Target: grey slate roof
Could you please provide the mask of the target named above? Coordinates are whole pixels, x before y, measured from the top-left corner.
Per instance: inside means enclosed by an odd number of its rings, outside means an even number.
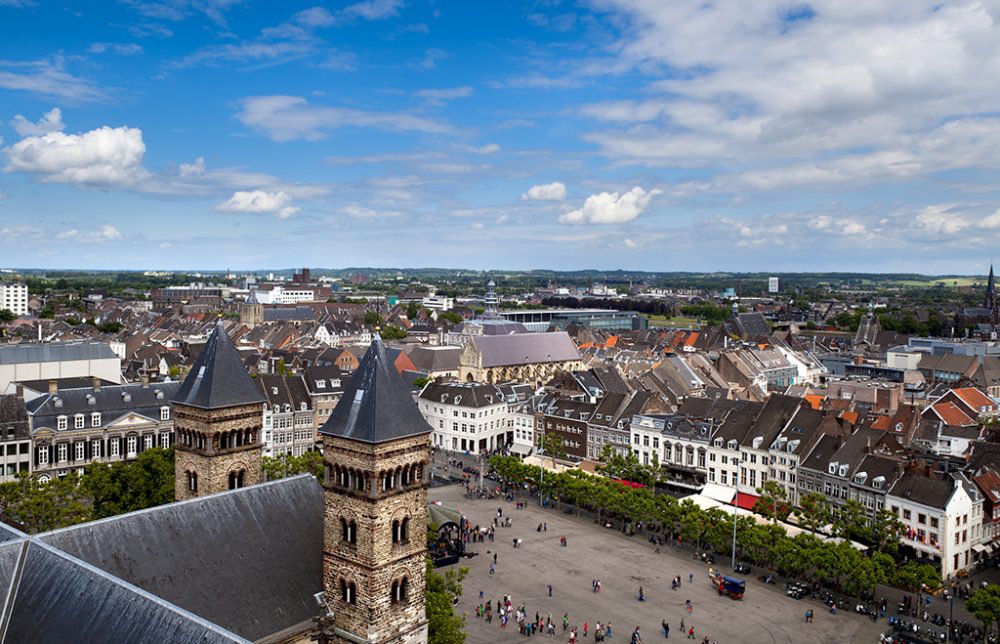
[[[481,356],[481,366],[485,368],[502,366],[547,363],[579,360],[580,356],[577,348],[571,337],[566,332],[554,332],[552,333],[532,333],[491,336],[476,336],[471,339]]]
[[[433,431],[420,413],[411,396],[411,389],[404,381],[387,355],[385,347],[380,338],[376,336],[345,389],[343,395],[327,421],[320,430],[321,434],[343,437],[369,443],[380,443]]]
[[[96,390],[90,387],[77,389],[63,389],[54,394],[45,394],[28,402],[27,409],[33,419],[32,425],[35,430],[42,427],[57,428],[57,416],[69,416],[98,412],[102,414],[101,425],[106,425],[121,417],[134,413],[156,420],[160,420],[160,409],[170,404],[171,399],[177,392],[180,385],[176,382],[159,382],[144,386],[140,383],[125,385],[112,385]],[[73,431],[73,423],[70,422],[66,431]],[[86,427],[91,428],[89,416],[86,420]]]
[[[426,372],[457,371],[459,367],[459,360],[462,349],[458,347],[418,347],[413,348],[409,355],[410,359],[419,370]]]
[[[73,342],[69,343],[21,344],[0,346],[0,364],[13,364],[104,359],[117,359],[117,355],[113,352],[108,344],[97,342]]]
[[[933,508],[945,509],[954,491],[955,483],[953,479],[949,478],[943,479],[924,476],[911,472],[905,472],[889,491],[888,496],[907,499]]]
[[[311,474],[289,478],[92,522],[40,535],[38,539],[109,574],[253,641],[310,620],[317,613],[312,595],[323,589],[322,568],[324,506],[322,488]],[[200,641],[194,638],[162,636],[150,638],[123,638],[116,641]],[[87,604],[93,613],[111,613],[113,609]],[[100,641],[87,638],[45,641]],[[69,588],[75,592],[76,581],[68,579]],[[101,590],[95,592],[93,602],[100,601]]]
[[[0,578],[11,580],[19,560],[24,568],[12,585],[5,586],[9,615],[4,642],[79,642],[116,644],[126,642],[247,642],[238,636],[176,607],[34,539],[25,539],[4,545],[0,550]]]
[[[264,402],[264,398],[245,369],[241,357],[229,338],[223,326],[219,324],[215,328],[174,398],[173,402],[206,409],[215,409]]]
[[[502,404],[506,402],[503,394],[497,386],[484,383],[467,383],[455,382],[445,383],[431,382],[424,388],[419,397],[424,400],[432,402],[471,408],[478,408]]]

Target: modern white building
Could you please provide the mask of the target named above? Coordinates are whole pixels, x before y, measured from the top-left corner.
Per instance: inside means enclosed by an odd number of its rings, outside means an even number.
[[[510,444],[512,431],[508,426],[508,404],[503,394],[496,385],[471,382],[432,382],[427,384],[419,396],[418,403],[419,410],[433,430],[432,445],[446,450],[476,453],[505,447]]]
[[[975,549],[982,540],[983,497],[977,487],[960,473],[941,478],[908,471],[892,487],[886,496],[886,507],[900,519],[904,527],[901,544],[916,551],[918,557],[925,557],[940,563],[942,579],[948,579],[973,565]]]
[[[314,288],[300,287],[287,288],[278,284],[269,289],[258,289],[254,291],[256,299],[259,303],[267,305],[272,304],[293,304],[305,301],[314,301],[316,298],[316,292]]]
[[[0,346],[0,392],[7,391],[11,382],[49,380],[76,377],[95,377],[115,383],[121,383],[121,361],[108,344],[97,342],[72,342],[70,343],[30,343]]]
[[[13,282],[0,282],[0,310],[9,310],[19,317],[24,316],[28,314],[28,288],[26,284]]]
[[[451,311],[454,307],[454,299],[449,297],[439,296],[432,290],[428,295],[422,298],[421,305],[425,308],[438,311]]]

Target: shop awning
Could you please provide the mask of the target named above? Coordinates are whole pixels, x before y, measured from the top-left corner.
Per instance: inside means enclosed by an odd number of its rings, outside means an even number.
[[[745,493],[737,493],[736,504],[740,509],[752,510],[756,504],[760,497]]]

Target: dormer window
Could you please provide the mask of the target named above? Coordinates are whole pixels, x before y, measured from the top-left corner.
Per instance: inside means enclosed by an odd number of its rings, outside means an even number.
[[[849,466],[846,464],[842,465],[840,465],[839,472],[839,476],[841,477],[845,477],[848,473]]]
[[[160,407],[160,419],[166,421],[164,420],[169,420],[170,416],[170,407],[166,406]]]
[[[84,414],[76,414],[74,417],[74,428],[79,429],[83,428],[85,423]]]
[[[885,480],[884,476],[878,476],[873,479],[872,483],[872,487],[876,489],[880,489],[884,486]]]
[[[730,440],[727,445],[728,449],[733,450],[737,450],[738,446],[737,441],[733,440]]]
[[[854,482],[861,485],[865,484],[867,477],[867,472],[861,472],[856,474],[854,478]]]
[[[721,438],[717,438],[713,441],[713,445],[716,447],[722,447],[723,443],[723,441]]]
[[[272,389],[272,395],[277,395],[279,390],[277,386],[273,386]]]
[[[101,412],[95,412],[91,414],[91,427],[99,427],[101,424]]]
[[[461,403],[462,397],[461,395],[457,395],[454,399],[454,404],[458,405],[459,404]]]
[[[57,430],[63,430],[67,429],[68,425],[68,418],[65,416],[59,416],[57,419]]]
[[[326,385],[326,381],[324,380],[318,380],[317,379],[316,384],[317,389],[325,389]]]
[[[331,387],[333,388],[337,388],[341,386],[341,382],[340,379],[334,379],[330,381],[331,383]]]
[[[828,473],[832,475],[835,475],[839,464],[836,462],[831,462],[828,467]]]

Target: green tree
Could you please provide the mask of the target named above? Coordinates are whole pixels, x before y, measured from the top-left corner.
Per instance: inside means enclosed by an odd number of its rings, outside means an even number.
[[[46,319],[52,319],[56,316],[54,310],[51,305],[47,305],[38,314],[39,318]]]
[[[16,315],[12,311],[8,309],[0,309],[0,324],[6,324],[11,322],[16,319]]]
[[[537,445],[542,451],[552,459],[553,469],[555,466],[556,458],[566,458],[567,454],[562,437],[558,433],[552,432],[544,432],[539,436]]]
[[[870,540],[870,527],[868,523],[868,514],[865,506],[855,499],[849,499],[839,508],[833,520],[833,529],[835,536],[847,539],[853,539]]]
[[[828,503],[824,495],[817,492],[810,492],[800,499],[800,507],[794,511],[802,527],[813,532],[818,532],[820,528],[830,523],[830,512]]]
[[[152,448],[142,452],[136,460],[131,462],[97,463],[88,465],[81,480],[81,489],[92,499],[91,514],[94,519],[104,518],[160,505],[174,501],[174,474],[173,449]]]
[[[276,457],[262,456],[262,467],[266,480],[274,480],[306,473],[310,473],[322,481],[323,473],[323,462],[322,455],[317,451],[308,451],[299,456],[294,456],[286,454]]]
[[[438,319],[442,319],[447,321],[454,325],[464,322],[464,318],[459,314],[453,311],[439,311],[437,315]]]
[[[432,380],[427,377],[420,376],[413,379],[413,386],[416,388],[421,389]]]
[[[787,495],[784,487],[773,480],[769,480],[764,483],[763,488],[757,488],[757,492],[760,496],[754,506],[753,511],[771,520],[776,523],[779,519],[784,519],[788,514],[790,510],[787,500]]]
[[[39,533],[80,523],[90,518],[84,503],[85,498],[77,476],[69,475],[55,478],[48,482],[42,482],[23,471],[14,482],[0,484],[0,508],[6,516],[22,524],[28,533]]]
[[[408,304],[406,312],[407,317],[409,320],[413,320],[417,318],[421,310],[421,303],[414,301]]]
[[[376,325],[381,326],[383,321],[380,315],[375,311],[369,311],[365,313],[364,320],[364,324],[374,326]]]
[[[984,630],[988,630],[989,626],[994,625],[1000,630],[1000,585],[994,584],[989,584],[985,587],[979,588],[972,592],[966,603],[966,608],[984,623]]]
[[[468,573],[468,568],[463,567],[446,570],[443,575],[434,570],[431,560],[428,557],[426,565],[426,615],[428,619],[429,644],[464,644],[466,637],[464,630],[464,616],[455,614],[454,605],[462,593],[462,581]]]
[[[389,324],[380,331],[380,336],[386,340],[401,340],[407,336],[406,330],[399,326],[394,324]]]

